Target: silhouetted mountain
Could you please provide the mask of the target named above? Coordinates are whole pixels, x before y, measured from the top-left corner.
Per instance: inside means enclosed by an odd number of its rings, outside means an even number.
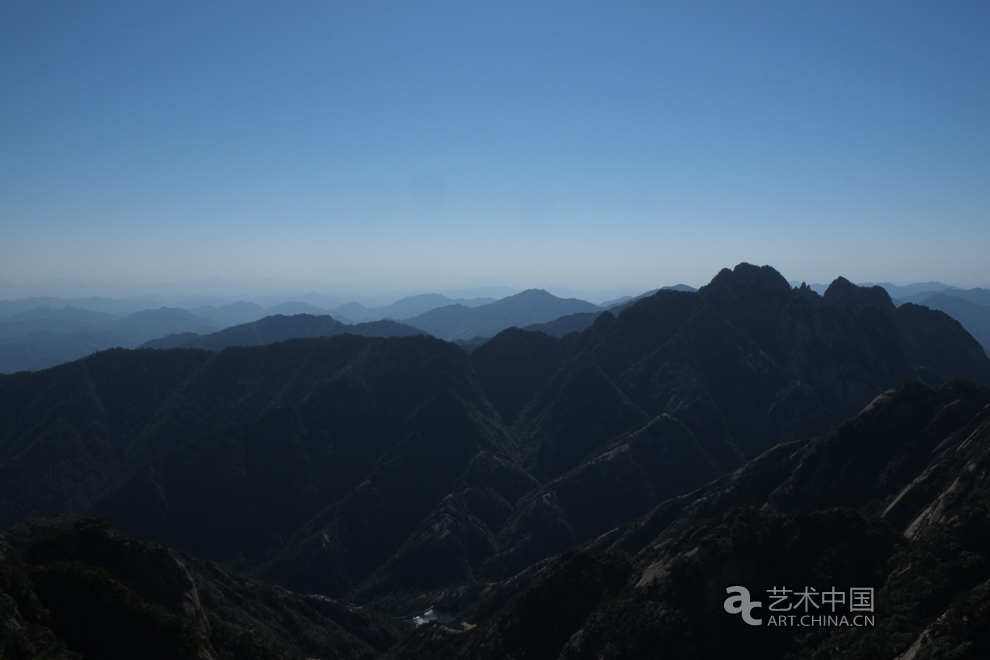
[[[597,305],[576,299],[561,299],[541,290],[532,289],[480,307],[470,308],[459,304],[438,308],[406,320],[408,324],[422,329],[437,337],[450,340],[467,339],[478,336],[490,337],[509,327],[523,327],[538,323],[545,323],[570,314],[598,311]]]
[[[906,297],[901,303],[914,303],[944,312],[959,322],[983,346],[984,350],[990,352],[990,290],[975,288],[970,290],[948,289],[935,293],[928,291]]]
[[[695,292],[697,289],[685,284],[678,284],[671,286],[666,286],[646,292],[637,296],[624,296],[620,298],[602,302],[599,306],[604,309],[608,309],[650,296],[661,290],[669,290],[689,292]]]
[[[254,322],[231,327],[221,331],[207,335],[188,333],[172,335],[144,343],[141,348],[199,348],[218,351],[231,346],[256,346],[296,338],[324,337],[347,333],[362,336],[388,337],[395,336],[410,336],[423,334],[421,330],[391,321],[378,321],[353,325],[346,325],[326,315],[297,314],[292,316],[273,315]]]
[[[674,545],[650,545],[683,511],[672,506],[712,482],[737,485],[741,473],[773,480],[787,472],[765,463],[779,446],[829,432],[891,386],[910,381],[917,396],[899,421],[932,428],[980,405],[984,391],[961,385],[929,390],[959,376],[990,384],[990,360],[960,325],[941,312],[910,304],[895,308],[886,292],[836,279],[822,297],[806,287],[794,289],[774,269],[743,264],[721,272],[699,292],[660,291],[617,312],[601,312],[590,328],[560,338],[510,327],[468,355],[453,344],[428,337],[365,338],[347,334],[211,352],[191,349],[108,351],[43,372],[0,377],[0,527],[24,516],[66,511],[101,515],[123,529],[214,560],[233,561],[290,588],[368,602],[395,614],[445,601],[463,617],[499,622],[463,636],[465,654],[525,657],[529,639],[553,659],[595,612],[619,625],[602,603],[625,602],[632,613],[684,595],[669,591],[644,605],[627,583]],[[793,491],[820,478],[826,496],[832,483],[851,500],[820,498],[822,507],[855,506],[853,514],[783,508],[745,513],[756,540],[732,535],[733,517],[683,519],[698,529],[699,565],[684,545],[676,556],[708,579],[719,566],[718,546],[774,556],[766,547],[798,534],[793,551],[807,557],[797,568],[853,577],[885,567],[898,540],[870,515],[884,503],[861,495],[871,482],[890,489],[920,477],[926,444],[917,455],[893,457],[877,468],[869,455],[830,459],[795,477]],[[600,556],[551,558],[594,538],[617,539],[615,530],[658,508],[637,537],[645,545]],[[276,340],[294,317],[273,317],[246,335],[251,341]],[[861,541],[867,549],[860,567],[842,568],[843,552]],[[706,616],[722,599],[680,610]],[[874,429],[866,412],[845,428]],[[308,316],[317,331],[342,326]],[[534,612],[533,627],[518,627],[521,612]],[[892,442],[911,438],[896,429],[882,432]],[[779,649],[802,650],[786,635]],[[548,300],[542,292],[526,292],[521,299]],[[964,401],[958,408],[944,404],[950,395]],[[974,426],[951,431],[960,441]],[[873,442],[861,435],[849,448]],[[763,508],[766,499],[739,504]]]
[[[605,312],[569,346],[559,369],[524,407],[514,425],[526,468],[544,484],[524,499],[499,533],[497,554],[486,564],[493,575],[506,575],[641,514],[668,497],[695,489],[778,443],[823,432],[862,407],[885,388],[918,378],[937,384],[959,375],[990,384],[990,363],[977,343],[954,321],[941,313],[912,305],[896,309],[882,288],[862,289],[839,277],[822,298],[809,289],[792,289],[775,270],[744,265],[723,271],[697,293],[662,291],[629,307],[617,317]]]

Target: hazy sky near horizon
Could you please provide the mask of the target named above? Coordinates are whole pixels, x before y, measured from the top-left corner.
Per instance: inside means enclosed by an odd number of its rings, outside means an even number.
[[[965,286],[990,285],[990,6],[988,2],[568,2],[530,1],[60,2],[14,0],[0,4],[0,291],[56,294],[68,282],[76,293],[117,293],[192,282],[301,291],[450,289],[486,285],[642,290],[679,282],[703,285],[721,268],[744,261],[772,265],[793,281],[942,281]]]

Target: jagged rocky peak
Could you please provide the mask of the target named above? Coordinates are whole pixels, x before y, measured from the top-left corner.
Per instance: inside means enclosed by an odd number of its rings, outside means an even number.
[[[788,295],[791,290],[790,284],[778,271],[769,265],[757,266],[745,262],[739,264],[733,269],[724,268],[712,279],[710,283],[701,289],[710,295],[720,291],[743,297],[766,296],[778,297]]]
[[[874,306],[886,312],[893,312],[895,307],[887,291],[880,286],[862,287],[856,285],[845,278],[840,276],[833,281],[824,294],[823,298],[826,303],[857,309],[868,306]]]
[[[741,263],[731,270],[725,268],[717,274],[708,285],[701,287],[698,293],[704,300],[720,309],[728,318],[760,336],[768,329],[763,326],[773,323],[779,313],[793,296],[793,292],[787,280],[776,270],[770,266],[756,266],[746,263]]]

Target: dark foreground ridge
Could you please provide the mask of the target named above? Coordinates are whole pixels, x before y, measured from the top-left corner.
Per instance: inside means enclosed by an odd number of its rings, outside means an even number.
[[[895,307],[883,289],[856,287],[840,277],[822,297],[806,287],[794,289],[774,269],[743,264],[720,274],[698,292],[663,291],[598,316],[591,327],[559,337],[511,328],[470,352],[429,336],[380,338],[347,334],[212,351],[190,349],[107,351],[47,371],[0,376],[0,530],[26,517],[69,512],[103,518],[127,534],[167,544],[182,552],[227,564],[299,593],[319,593],[397,616],[437,606],[479,627],[456,635],[432,625],[388,652],[398,657],[558,657],[567,642],[572,657],[651,657],[643,647],[623,655],[603,627],[622,629],[607,603],[625,603],[622,616],[654,616],[680,591],[651,602],[638,596],[667,583],[652,579],[635,589],[647,571],[666,576],[663,553],[678,548],[707,590],[706,604],[685,605],[679,616],[724,614],[711,568],[730,555],[756,590],[769,576],[759,558],[778,542],[810,557],[785,576],[872,578],[879,589],[895,554],[913,546],[900,526],[955,467],[930,467],[921,454],[896,454],[910,438],[953,410],[953,395],[975,411],[986,392],[953,379],[990,385],[990,362],[977,342],[946,314],[915,305]],[[912,426],[857,436],[865,446],[887,437],[876,456],[833,457],[812,469],[773,461],[868,423],[863,409],[886,389],[912,383],[887,397],[917,396]],[[927,611],[884,638],[888,648],[913,642]],[[797,633],[782,633],[778,652],[802,652]],[[524,613],[560,606],[560,622]],[[883,512],[913,480],[919,481],[886,516]],[[560,601],[555,589],[543,580],[577,590]],[[669,638],[713,656],[715,647]],[[867,550],[850,560],[846,551],[862,540]],[[688,631],[676,616],[661,625]],[[710,536],[714,546],[682,546]],[[587,642],[567,641],[581,629]]]
[[[0,657],[62,659],[230,659],[277,660],[302,657],[371,659],[395,644],[402,630],[396,622],[322,596],[302,596],[258,581],[211,562],[180,555],[163,546],[128,538],[99,520],[65,517],[28,520],[7,531],[0,557]]]

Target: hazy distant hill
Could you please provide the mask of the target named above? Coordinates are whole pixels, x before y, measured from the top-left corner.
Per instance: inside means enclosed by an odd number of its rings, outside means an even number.
[[[948,288],[937,292],[926,291],[901,298],[900,301],[922,304],[928,299],[936,295],[942,295],[960,299],[977,304],[986,306],[990,306],[990,290],[982,288],[975,288],[967,290],[951,288]]]
[[[0,337],[21,336],[41,332],[64,334],[106,326],[121,318],[120,315],[81,309],[72,307],[62,308],[38,308],[14,314],[0,319]]]
[[[347,326],[327,315],[296,314],[291,316],[277,315],[269,316],[255,322],[234,326],[209,335],[201,335],[194,333],[175,334],[144,343],[140,348],[201,348],[211,350],[222,350],[230,346],[256,346],[294,338],[324,337],[347,333],[363,336],[387,337],[423,334],[421,330],[392,321],[378,321]]]
[[[927,293],[934,293],[954,289],[955,287],[936,281],[922,282],[899,286],[888,282],[878,283],[864,283],[859,286],[867,287],[878,286],[886,290],[891,297],[899,300],[908,301],[908,298],[918,294]]]
[[[0,318],[40,308],[49,308],[54,309],[69,307],[106,313],[124,315],[156,307],[155,303],[149,301],[133,300],[122,300],[98,297],[64,299],[52,297],[33,297],[4,301],[0,301]]]
[[[150,339],[173,333],[192,332],[208,332],[214,330],[208,321],[185,310],[172,308],[145,310],[124,316],[69,307],[59,309],[41,308],[23,312],[0,319],[0,373],[43,369],[83,357],[96,351],[114,347],[135,347]]]
[[[241,301],[219,306],[203,306],[189,309],[189,311],[208,320],[211,325],[218,330],[228,327],[258,320],[267,315],[266,310],[258,304]]]
[[[114,321],[107,326],[108,330],[137,338],[150,337],[157,337],[176,332],[200,332],[209,331],[213,329],[204,319],[182,309],[162,307],[158,309],[143,310]]]
[[[620,298],[602,302],[599,306],[604,309],[608,309],[642,298],[652,295],[661,290],[669,290],[691,292],[698,290],[688,285],[680,284],[671,286],[666,286],[646,292],[637,296],[624,296]]]
[[[578,313],[599,311],[599,307],[591,303],[575,299],[561,299],[543,290],[532,289],[476,308],[469,308],[460,304],[438,308],[406,320],[408,324],[426,331],[435,336],[448,340],[469,339],[476,337],[490,337],[509,327],[523,327],[538,323],[545,323],[564,316]]]
[[[952,294],[946,293],[940,293],[928,296],[919,304],[944,312],[956,320],[976,339],[981,343],[985,351],[990,355],[990,305],[979,304],[957,295]],[[988,291],[986,290],[973,290],[977,291]]]
[[[990,289],[976,288],[968,290],[953,288],[946,288],[937,292],[923,291],[903,298],[898,302],[919,304],[944,312],[961,323],[963,327],[979,341],[990,355]]]
[[[66,300],[55,298],[29,298],[13,301],[0,301],[0,373],[42,369],[83,357],[98,350],[114,347],[136,347],[145,342],[175,334],[203,334],[260,320],[266,316],[307,314],[325,315],[327,311],[307,302],[296,301],[278,302],[269,307],[241,301],[219,306],[202,305],[189,310],[174,308],[151,308],[151,302],[92,298]],[[370,309],[356,303],[343,306],[365,321],[410,316],[454,301],[437,293],[405,298],[386,307]],[[385,336],[411,334],[409,330],[387,325],[358,327],[352,333]],[[494,302],[490,297],[456,301],[471,306]],[[171,338],[159,346],[185,345],[186,339]],[[318,302],[336,300],[313,295],[303,297]],[[351,316],[337,316],[336,321],[353,325]],[[319,332],[311,329],[298,336],[318,336]],[[286,336],[297,336],[290,331]]]
[[[421,294],[407,297],[383,307],[371,308],[356,302],[349,303],[329,310],[332,315],[339,316],[358,322],[386,319],[402,320],[411,318],[437,308],[457,304],[467,307],[477,307],[495,302],[494,298],[453,299],[440,294]]]
[[[523,328],[524,330],[536,332],[542,332],[554,337],[562,337],[572,332],[580,332],[591,326],[597,318],[602,312],[585,312],[563,316],[546,323],[532,324]]]
[[[325,315],[328,311],[305,302],[290,301],[278,304],[265,309],[265,316],[281,315],[285,316],[289,316],[301,314],[318,315]]]
[[[528,325],[522,329],[533,331],[542,332],[555,337],[562,337],[572,332],[580,332],[591,326],[600,314],[601,310],[596,312],[582,312],[559,317],[548,322]],[[604,302],[599,307],[603,309],[607,309],[617,314],[637,300],[650,296],[661,290],[692,292],[697,290],[687,285],[680,284],[656,289],[637,296],[627,296],[617,299]],[[480,343],[481,337],[473,338],[476,343]]]

